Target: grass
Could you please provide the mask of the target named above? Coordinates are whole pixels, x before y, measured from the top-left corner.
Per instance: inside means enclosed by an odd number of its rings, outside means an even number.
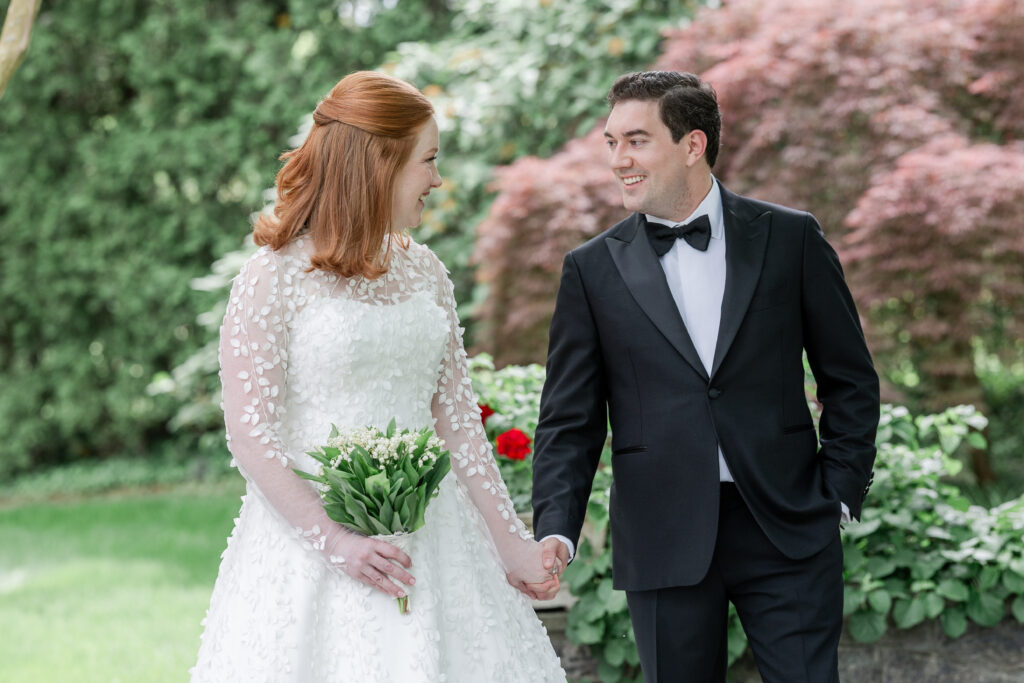
[[[57,502],[31,502],[0,509],[0,619],[5,637],[0,638],[0,683],[62,681],[89,683],[186,681],[188,668],[194,663],[203,619],[227,537],[240,505],[241,477],[233,480],[154,491],[137,489],[95,498]]]

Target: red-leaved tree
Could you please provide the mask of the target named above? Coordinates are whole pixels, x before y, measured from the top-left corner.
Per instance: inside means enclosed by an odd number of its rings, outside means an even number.
[[[688,27],[667,33],[662,57],[653,68],[696,72],[715,86],[723,113],[723,144],[715,174],[733,191],[813,211],[839,251],[868,330],[871,346],[883,375],[898,362],[910,358],[921,380],[919,395],[931,408],[966,401],[983,405],[973,367],[971,341],[980,337],[995,352],[1024,335],[1012,312],[1024,309],[1021,265],[1024,261],[1024,155],[1019,142],[1024,124],[1024,6],[1019,0],[861,0],[852,4],[811,0],[738,0],[699,14]],[[501,193],[480,230],[476,253],[481,279],[492,286],[481,316],[491,333],[483,345],[502,363],[543,359],[562,252],[614,223],[620,201],[596,131],[547,161],[523,160],[500,172],[496,185]],[[889,384],[887,398],[901,398],[898,388]]]

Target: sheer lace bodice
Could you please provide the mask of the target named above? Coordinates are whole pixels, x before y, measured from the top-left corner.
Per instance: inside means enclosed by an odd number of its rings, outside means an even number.
[[[310,470],[314,462],[304,452],[326,439],[331,424],[384,427],[394,417],[401,427],[433,426],[452,454],[452,469],[483,517],[506,568],[513,567],[530,535],[516,516],[487,441],[472,392],[451,282],[438,258],[426,248],[410,240],[407,248],[393,244],[388,273],[377,280],[338,277],[318,270],[308,271],[311,240],[301,237],[280,252],[263,247],[244,265],[232,288],[221,334],[221,371],[224,409],[230,450],[240,471],[287,523],[305,538],[308,548],[329,560],[334,537],[348,532],[327,518],[313,486],[292,474],[291,467]]]

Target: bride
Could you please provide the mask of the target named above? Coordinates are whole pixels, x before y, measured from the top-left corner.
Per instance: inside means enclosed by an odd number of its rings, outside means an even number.
[[[471,388],[451,281],[435,254],[402,234],[420,222],[425,197],[442,182],[437,170],[438,130],[429,101],[412,86],[381,73],[357,72],[340,81],[314,111],[314,126],[302,146],[284,154],[274,215],[257,219],[254,237],[261,248],[242,268],[233,285],[221,331],[220,362],[229,449],[248,487],[220,566],[192,682],[486,682],[531,683],[566,680],[559,661],[527,597],[549,599],[558,590],[560,565],[527,532],[514,510],[491,453]],[[452,469],[405,552],[385,542],[357,534],[328,519],[315,489],[292,469],[312,471],[315,463],[305,452],[326,439],[331,425],[384,428],[393,417],[400,428],[433,427],[451,453]],[[411,613],[399,614],[393,598],[412,592]]]

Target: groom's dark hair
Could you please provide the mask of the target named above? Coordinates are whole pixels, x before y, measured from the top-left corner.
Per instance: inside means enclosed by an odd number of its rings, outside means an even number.
[[[703,131],[707,138],[705,156],[710,167],[714,166],[718,153],[721,130],[721,115],[718,107],[717,96],[712,86],[693,74],[670,71],[645,71],[625,74],[619,77],[612,86],[606,99],[610,107],[621,101],[632,100],[658,100],[661,120],[669,129],[674,143],[678,143],[685,134],[693,130]]]

